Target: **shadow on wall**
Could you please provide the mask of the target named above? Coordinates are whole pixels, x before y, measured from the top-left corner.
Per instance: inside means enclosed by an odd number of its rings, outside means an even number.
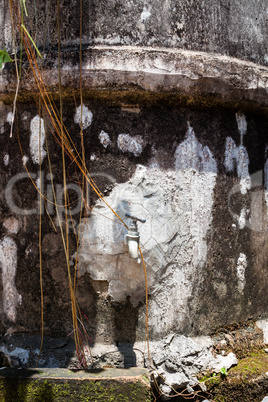
[[[30,385],[32,381],[31,382],[31,377],[37,374],[35,370],[28,369],[24,369],[20,371],[8,372],[5,378],[0,378],[0,382],[1,386],[0,391],[0,397],[2,401],[7,402],[13,402],[15,401],[24,402],[28,401],[31,393],[31,389]],[[52,387],[45,381],[42,384],[38,383],[38,388],[34,389],[34,400],[37,402],[51,402],[54,398]],[[3,372],[1,376],[6,375]]]
[[[122,356],[124,368],[135,367],[136,365],[136,355],[133,349],[134,344],[136,340],[136,329],[138,321],[139,310],[138,307],[134,307],[130,301],[130,297],[128,295],[125,302],[119,303],[113,302],[112,305],[113,309],[112,311],[114,323],[114,341],[118,349]],[[125,214],[130,212],[130,203],[126,201],[118,204],[116,209],[116,213],[118,213],[122,220],[126,220]],[[113,224],[113,236],[115,239],[118,238],[118,225],[116,221]]]
[[[130,298],[128,297],[126,302],[120,303],[113,303],[114,331],[114,339],[120,353],[121,353],[123,360],[123,368],[136,367],[136,355],[133,349],[134,344],[136,340],[136,332],[138,320],[139,311],[139,307],[134,307],[130,301]]]

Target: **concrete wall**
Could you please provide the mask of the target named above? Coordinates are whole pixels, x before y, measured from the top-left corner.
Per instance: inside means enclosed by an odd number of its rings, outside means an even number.
[[[266,65],[268,64],[268,52],[267,43],[268,35],[267,20],[268,16],[266,0],[254,1],[196,0],[177,1],[173,0],[125,1],[105,1],[83,0],[83,25],[82,36],[84,45],[119,45],[165,47],[175,48],[223,54]],[[36,31],[36,23],[38,27],[37,42],[39,46],[49,46],[57,44],[57,33],[55,29],[57,15],[56,10],[57,4],[56,0],[49,2],[36,2],[36,8],[28,5],[29,19],[31,16],[33,22],[29,24],[31,34]],[[80,4],[78,0],[61,1],[61,40],[66,44],[77,44],[79,36]],[[1,37],[0,44],[11,44],[11,31],[9,25],[8,0],[1,0],[1,17],[5,28],[0,32]]]
[[[121,2],[83,2],[83,51],[82,74],[84,105],[81,112],[79,93],[79,3],[62,5],[62,51],[63,119],[76,149],[81,150],[80,127],[81,115],[87,167],[109,204],[129,226],[128,212],[147,220],[138,224],[147,271],[149,290],[149,330],[155,364],[166,374],[171,373],[170,383],[177,387],[193,383],[193,374],[212,365],[225,366],[211,355],[212,339],[202,339],[221,328],[267,318],[267,254],[268,182],[267,57],[267,8],[264,2],[223,2],[214,1],[206,2]],[[58,217],[52,203],[53,195],[51,165],[58,204],[64,203],[61,149],[44,108],[36,106],[36,86],[24,58],[13,136],[9,138],[13,99],[16,88],[14,66],[6,64],[0,75],[0,172],[1,231],[0,256],[2,279],[0,291],[1,334],[10,334],[2,340],[1,351],[19,365],[32,364],[38,352],[34,338],[40,325],[39,244],[39,215],[41,211],[45,333],[48,337],[60,337],[66,347],[72,324],[66,264],[58,220],[64,218],[64,208],[60,208]],[[141,261],[130,259],[125,243],[126,229],[92,190],[81,197],[80,183],[82,179],[73,162],[67,158],[67,180],[72,206],[73,227],[69,230],[71,270],[78,258],[79,275],[77,297],[81,309],[87,318],[86,327],[93,344],[95,363],[101,367],[101,362],[122,366],[143,364],[142,354],[134,350],[142,347],[145,335],[145,281]],[[55,1],[48,11],[48,2],[37,4],[38,26],[37,42],[41,51],[47,31],[43,74],[58,108],[58,73]],[[45,350],[42,365],[71,365],[74,350],[69,341],[68,359]],[[11,38],[7,2],[3,2],[0,15],[5,24],[1,39],[9,49]],[[85,199],[92,210],[79,220],[80,201]],[[34,10],[29,6],[29,27],[35,32]],[[36,187],[44,193],[48,201],[40,200]],[[181,363],[187,348],[189,361]],[[261,322],[262,329],[266,329],[266,321]],[[173,360],[172,369],[166,362]]]
[[[84,133],[88,170],[106,195],[105,199],[129,226],[130,222],[124,215],[128,212],[146,219],[146,223],[138,224],[150,288],[151,334],[158,338],[165,336],[171,331],[188,334],[208,333],[218,326],[258,317],[266,312],[267,287],[265,272],[267,261],[267,210],[264,182],[267,187],[267,121],[264,117],[223,110],[211,111],[192,111],[181,108],[142,108],[137,110],[99,105],[91,101],[84,104]],[[29,292],[25,276],[34,275],[32,291],[38,288],[38,195],[23,166],[23,160],[35,183],[40,183],[39,160],[42,168],[42,189],[49,200],[53,198],[47,151],[41,136],[41,159],[39,159],[39,126],[42,135],[48,127],[36,112],[35,105],[18,105],[18,123],[23,156],[16,137],[9,138],[11,107],[2,105],[3,126],[2,133],[2,185],[3,257],[14,273],[7,286],[15,285],[15,266],[18,270],[16,282],[22,281],[23,290],[19,289],[23,304],[15,289],[11,296],[3,296],[3,326],[6,320],[16,323],[16,311],[27,312],[25,303],[34,306]],[[103,283],[106,296],[117,302],[124,302],[128,296],[136,309],[146,296],[142,264],[129,258],[124,240],[127,230],[101,200],[97,201],[92,189],[89,195],[92,212],[79,225],[79,202],[74,204],[72,216],[77,230],[81,232],[78,260],[82,284],[87,277],[88,286]],[[46,280],[50,289],[47,304],[52,307],[54,301],[63,297],[52,290],[54,286],[64,286],[61,271],[66,270],[60,234],[54,232],[42,201],[44,263],[50,273]],[[52,135],[48,135],[55,186],[59,205],[63,203],[61,150]],[[80,128],[76,118],[82,112],[71,103],[66,107],[65,122],[77,147],[79,143]],[[68,182],[70,194],[76,201],[79,191],[74,165],[68,161]],[[56,227],[58,220],[54,206],[47,203],[47,208]],[[31,319],[39,325],[39,297],[36,297],[36,314]],[[75,235],[70,233],[72,255],[75,251]],[[18,248],[19,259],[13,250],[9,257],[8,251]],[[60,208],[60,218],[64,220],[64,209]],[[59,318],[69,325],[63,314]],[[22,324],[28,326],[26,314]]]

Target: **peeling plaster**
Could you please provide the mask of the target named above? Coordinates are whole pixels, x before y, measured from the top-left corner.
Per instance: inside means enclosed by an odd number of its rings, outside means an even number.
[[[103,148],[107,148],[110,145],[111,141],[109,134],[105,132],[102,130],[99,135],[98,137],[100,141],[100,143],[105,147]]]
[[[247,151],[245,147],[241,145],[238,147],[237,154],[237,174],[240,179],[241,194],[246,194],[248,190],[252,189],[251,188],[251,179],[249,173],[249,167],[248,169],[249,163],[249,159]]]
[[[267,346],[268,344],[268,319],[262,319],[264,320],[260,320],[256,322],[257,327],[261,329],[263,332],[263,336],[264,342]]]
[[[82,107],[82,117],[81,114],[81,104],[80,106],[76,108],[76,112],[74,117],[74,121],[77,125],[78,123],[81,129],[81,118],[82,120],[82,129],[84,130],[88,128],[91,124],[93,119],[93,115],[91,111],[84,105]]]
[[[22,303],[22,298],[19,294],[16,288],[15,284],[15,280],[17,265],[17,247],[15,241],[6,235],[0,242],[0,262],[2,270],[3,301],[3,309],[6,316],[10,321],[15,322],[16,320],[16,309],[17,305]]]
[[[237,113],[236,117],[241,140],[241,144],[237,147],[234,141],[231,137],[227,137],[226,141],[225,150],[225,159],[224,164],[227,172],[233,171],[236,165],[237,174],[240,179],[240,190],[243,195],[247,193],[247,191],[251,189],[251,179],[249,173],[249,160],[248,153],[246,149],[243,145],[243,138],[246,132],[247,128],[245,116]]]
[[[25,166],[29,160],[29,157],[25,155],[22,157],[22,161]]]
[[[118,148],[123,152],[128,152],[133,153],[136,157],[140,155],[141,154],[143,149],[142,146],[143,142],[142,138],[138,136],[134,137],[132,137],[128,134],[119,134],[117,141]]]
[[[217,173],[217,167],[216,162],[209,148],[200,144],[195,135],[193,129],[189,126],[186,138],[177,148],[175,154],[176,182],[176,190],[169,189],[169,197],[174,190],[173,196],[176,201],[176,211],[174,215],[177,225],[175,236],[168,249],[166,246],[166,268],[159,284],[157,283],[153,292],[155,296],[152,300],[152,309],[151,322],[156,331],[161,333],[161,330],[168,329],[175,323],[179,326],[188,317],[188,299],[192,294],[194,279],[202,279],[202,270],[207,260],[207,245],[206,236],[212,221],[213,195]]]
[[[43,148],[45,141],[45,133],[44,120],[38,115],[31,120],[30,129],[31,133],[30,140],[30,149],[31,157],[32,159],[35,164],[42,164],[43,160],[47,153]]]
[[[22,116],[22,120],[25,121],[28,119],[29,115],[29,114],[27,111],[23,113]]]
[[[185,140],[177,148],[175,154],[175,167],[177,171],[192,169],[199,172],[216,172],[217,168],[216,163],[210,150],[207,146],[203,146],[196,138],[193,128],[189,125]]]
[[[151,14],[149,10],[148,10],[144,7],[140,18],[143,23],[147,21],[146,20],[150,18]]]
[[[146,219],[146,223],[138,224],[143,252],[146,264],[151,297],[151,311],[150,322],[157,332],[167,332],[173,324],[178,325],[188,318],[188,299],[191,295],[194,279],[200,277],[207,258],[207,245],[206,236],[212,221],[213,193],[216,182],[217,170],[216,162],[209,148],[199,143],[191,126],[189,126],[185,140],[178,146],[174,155],[175,160],[174,169],[164,170],[138,165],[135,174],[128,182],[115,185],[107,200],[113,209],[124,219],[127,212]],[[81,274],[88,272],[93,280],[103,280],[109,283],[108,292],[115,301],[123,301],[128,294],[132,303],[136,305],[144,299],[144,280],[142,264],[129,258],[124,240],[127,231],[123,225],[114,221],[114,216],[105,204],[98,201],[90,217],[84,219],[80,227],[81,241],[79,249],[79,270]]]
[[[36,180],[36,186],[39,191],[41,189],[40,185],[41,187],[41,180],[39,176]]]
[[[9,154],[5,154],[4,158],[3,159],[5,167],[6,166],[8,166],[10,159]]]
[[[6,121],[11,125],[13,121],[13,112],[9,112],[7,115]]]
[[[30,354],[29,350],[17,347],[12,347],[11,349],[5,346],[1,346],[0,349],[1,352],[8,358],[9,362],[12,366],[17,365],[25,365],[28,363]]]
[[[227,172],[230,172],[234,170],[236,165],[237,174],[240,179],[240,191],[242,195],[246,195],[247,191],[251,189],[251,178],[249,174],[249,157],[246,149],[243,145],[243,139],[246,134],[247,130],[247,123],[245,115],[242,113],[236,113],[236,118],[238,129],[240,133],[240,146],[236,146],[235,142],[231,137],[227,137],[226,141],[225,150],[225,159],[224,164]],[[245,270],[247,263],[246,256],[241,252],[237,262],[237,268],[238,288],[239,292],[243,291],[245,284]],[[244,206],[241,210],[240,214],[238,217],[238,226],[241,231],[246,227],[247,221],[247,217],[250,211]]]
[[[238,225],[241,230],[245,228],[246,224],[246,220],[247,214],[250,212],[245,208],[243,207],[240,214],[238,221]]]
[[[243,138],[247,131],[247,123],[245,115],[242,113],[238,112],[237,114],[236,112],[236,118],[238,129],[240,133],[240,137],[241,145],[243,145]]]
[[[243,292],[245,285],[246,282],[245,277],[245,273],[247,266],[247,258],[245,254],[241,252],[237,261],[237,271],[238,287],[239,292]]]
[[[8,218],[6,218],[3,223],[3,227],[6,229],[9,234],[17,234],[20,228],[20,223],[16,218],[12,217]]]

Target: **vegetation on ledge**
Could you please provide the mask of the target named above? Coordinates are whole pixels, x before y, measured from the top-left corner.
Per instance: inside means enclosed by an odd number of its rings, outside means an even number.
[[[237,366],[231,368],[226,375],[216,375],[206,376],[199,380],[201,382],[205,382],[210,399],[216,402],[258,402],[267,395],[268,383],[268,353],[267,355],[263,349],[257,351],[255,350],[248,356],[240,360]]]

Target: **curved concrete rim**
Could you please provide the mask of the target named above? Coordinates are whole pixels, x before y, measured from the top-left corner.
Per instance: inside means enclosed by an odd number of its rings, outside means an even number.
[[[82,73],[83,89],[88,90],[118,92],[123,92],[130,89],[134,92],[144,92],[158,94],[170,94],[191,99],[201,103],[208,99],[214,100],[216,104],[234,103],[243,104],[266,111],[268,104],[268,68],[257,64],[223,55],[175,49],[122,46],[90,46],[83,49]],[[61,57],[61,79],[64,90],[71,89],[78,90],[80,85],[79,54],[78,46],[73,45],[62,48]],[[50,49],[44,56],[43,76],[49,90],[52,94],[58,91],[58,67],[57,50]],[[16,77],[10,66],[6,67],[0,75],[0,100],[4,100],[16,92]],[[32,75],[27,74],[21,79],[20,91],[30,93],[35,91],[35,85]]]

